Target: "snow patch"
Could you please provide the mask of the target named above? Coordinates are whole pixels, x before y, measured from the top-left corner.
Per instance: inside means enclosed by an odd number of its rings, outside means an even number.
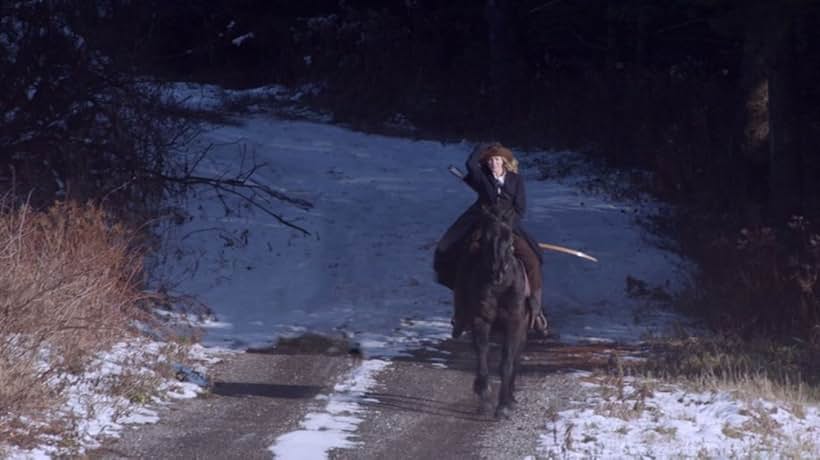
[[[125,425],[155,423],[160,419],[153,407],[164,404],[170,399],[193,398],[202,392],[206,383],[204,378],[206,366],[219,361],[228,350],[207,349],[197,344],[189,348],[187,359],[195,364],[190,368],[177,363],[168,363],[190,374],[199,376],[200,380],[189,379],[186,374],[178,375],[176,379],[164,379],[146,366],[151,363],[167,361],[165,350],[168,344],[143,339],[115,344],[108,352],[101,353],[85,373],[78,376],[58,376],[53,379],[53,385],[65,385],[65,404],[52,414],[46,414],[46,419],[73,420],[70,436],[76,445],[71,455],[81,455],[88,450],[99,446],[102,439],[108,437],[118,437]],[[133,374],[160,380],[156,395],[145,394],[145,404],[133,401],[112,391],[111,382],[126,374]],[[54,456],[64,456],[69,454],[59,447],[61,439],[45,435],[39,445],[31,449],[22,449],[0,443],[0,451],[12,459],[50,458]]]
[[[542,452],[548,456],[559,455],[563,458],[699,458],[776,457],[785,452],[797,452],[799,457],[806,456],[816,458],[820,457],[820,415],[816,406],[806,406],[796,413],[782,408],[786,405],[762,400],[744,401],[725,391],[692,392],[681,389],[677,386],[625,377],[622,388],[611,388],[611,384],[593,384],[584,381],[586,387],[601,390],[599,394],[574,403],[578,408],[560,411],[554,421],[546,422],[546,433],[542,435],[540,441]]]
[[[376,376],[389,366],[389,362],[382,360],[366,360],[340,383],[336,385],[332,394],[317,396],[317,399],[327,401],[322,411],[307,414],[301,424],[302,429],[287,433],[279,437],[269,449],[277,459],[328,459],[328,452],[335,448],[351,448],[359,444],[355,441],[355,431],[363,419],[363,413],[366,409],[361,403],[378,402],[373,398],[367,397],[367,393],[376,385]]]

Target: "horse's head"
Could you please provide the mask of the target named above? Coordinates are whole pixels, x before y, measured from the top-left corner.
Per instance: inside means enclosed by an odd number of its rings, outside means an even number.
[[[514,231],[511,223],[512,215],[510,210],[501,208],[497,206],[482,206],[481,240],[480,245],[483,262],[493,275],[493,283],[501,284],[515,261],[514,252]]]

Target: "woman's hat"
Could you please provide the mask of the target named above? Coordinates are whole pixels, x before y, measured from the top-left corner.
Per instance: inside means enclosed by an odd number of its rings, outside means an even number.
[[[499,143],[495,142],[496,143],[484,144],[477,147],[482,151],[482,152],[479,158],[482,163],[488,161],[490,157],[499,156],[506,159],[508,162],[513,163],[516,159],[510,150]]]

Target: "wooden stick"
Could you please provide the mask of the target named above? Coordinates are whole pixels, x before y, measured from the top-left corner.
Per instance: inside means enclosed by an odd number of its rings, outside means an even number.
[[[552,244],[544,243],[538,243],[540,248],[564,253],[572,255],[589,260],[595,262],[599,260],[583,252]]]
[[[448,167],[448,171],[460,179],[464,179],[465,175],[465,174],[455,166],[451,165],[449,166]]]

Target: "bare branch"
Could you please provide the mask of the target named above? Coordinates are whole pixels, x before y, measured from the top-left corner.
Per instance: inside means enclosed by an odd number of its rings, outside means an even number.
[[[209,185],[224,191],[228,193],[233,194],[242,198],[262,211],[278,220],[281,223],[285,225],[301,232],[305,235],[310,236],[310,232],[303,228],[286,220],[277,214],[272,212],[267,208],[254,201],[252,197],[248,197],[229,187],[225,187],[217,183]]]
[[[289,196],[272,189],[268,186],[252,182],[249,177],[226,178],[223,176],[214,178],[201,176],[189,175],[178,177],[168,176],[148,171],[144,172],[166,182],[181,184],[187,186],[205,185],[220,191],[237,196],[274,218],[281,223],[299,231],[306,235],[312,235],[309,231],[285,219],[259,203],[255,200],[253,195],[249,196],[241,193],[235,189],[244,189],[251,190],[254,195],[258,192],[266,196],[291,204],[304,210],[312,209],[313,204],[305,200]]]

